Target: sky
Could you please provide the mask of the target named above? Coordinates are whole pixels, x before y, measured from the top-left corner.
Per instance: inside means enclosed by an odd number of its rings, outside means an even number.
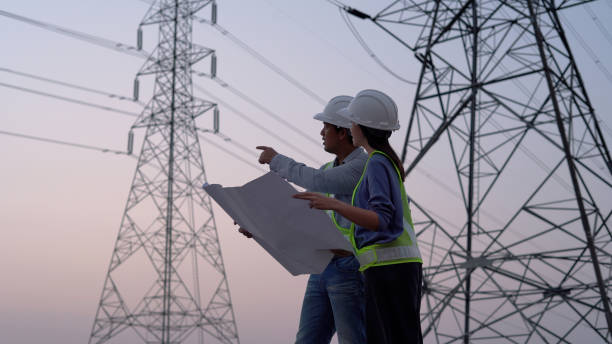
[[[137,161],[128,156],[41,142],[3,134],[0,138],[0,230],[2,237],[0,244],[0,331],[3,341],[14,343],[82,343],[87,341]],[[140,107],[134,103],[27,78],[7,71],[26,73],[130,97],[135,76],[144,60],[2,16],[0,16],[0,41],[4,47],[0,63],[0,131],[40,137],[124,151],[133,117],[5,86],[12,85],[139,114]],[[270,145],[279,151],[315,167],[334,158],[317,146],[321,123],[311,119],[323,106],[269,69],[211,26],[194,22],[194,42],[216,50],[218,77],[267,109],[256,106],[206,78],[194,77],[197,96],[220,103],[222,137],[209,134],[201,144],[208,182],[231,186],[241,185],[268,171],[257,163],[256,145]],[[400,111],[400,125],[405,129],[415,87],[395,78],[373,61],[350,33],[335,7],[327,1],[244,1],[219,1],[218,23],[235,36],[325,100],[340,94],[353,95],[366,87],[383,90],[396,100]],[[307,276],[293,277],[253,242],[241,237],[231,220],[220,208],[214,207],[218,231],[240,337],[243,343],[286,343],[294,340]],[[136,30],[149,5],[136,0],[70,0],[46,1],[25,0],[2,3],[1,10],[130,45],[136,45]],[[612,45],[584,10],[577,8],[564,13],[598,58],[594,61],[571,33],[570,38],[579,67],[608,141],[612,143],[611,84],[596,65],[612,70]],[[355,20],[355,24],[381,60],[402,77],[415,81],[420,67],[414,56],[368,22]],[[419,170],[407,182],[407,188],[415,195],[445,194],[443,188],[436,186]],[[601,0],[590,5],[608,31],[612,31],[612,0]],[[144,48],[150,51],[158,38],[153,28],[144,28]],[[270,112],[300,128],[306,139],[269,116]],[[201,128],[212,128],[212,117],[203,116],[196,121]],[[283,138],[278,140],[246,120],[244,116]],[[374,7],[364,1],[346,2],[365,11]],[[400,131],[390,141],[399,151],[404,132]],[[143,81],[141,100],[147,97],[149,81]],[[143,131],[135,131],[137,153]],[[288,146],[287,142],[301,149],[311,158]],[[207,72],[208,66],[203,64],[195,68]]]

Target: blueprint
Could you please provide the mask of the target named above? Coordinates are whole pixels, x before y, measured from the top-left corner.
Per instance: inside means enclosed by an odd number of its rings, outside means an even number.
[[[309,208],[307,201],[292,198],[298,191],[274,172],[270,172],[240,187],[223,187],[217,184],[205,185],[204,189],[227,213],[239,226],[246,229],[253,234],[255,241],[293,275],[321,273],[325,268],[333,256],[329,249],[340,249],[352,251],[351,245],[346,239],[335,227],[327,214],[323,211]]]

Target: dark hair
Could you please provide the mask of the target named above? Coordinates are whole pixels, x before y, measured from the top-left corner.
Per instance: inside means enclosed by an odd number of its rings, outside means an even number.
[[[343,129],[344,129],[347,135],[347,138],[350,144],[352,145],[353,143],[353,138],[351,134],[350,129],[338,126],[335,126],[336,131],[338,132]]]
[[[406,180],[405,179],[405,172],[402,164],[398,156],[389,143],[388,139],[391,135],[391,131],[376,129],[359,125],[368,143],[371,147],[384,153],[391,159],[398,169],[400,173],[402,181]]]

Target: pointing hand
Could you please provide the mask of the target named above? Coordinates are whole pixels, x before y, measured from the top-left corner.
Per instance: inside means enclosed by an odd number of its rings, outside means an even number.
[[[273,148],[265,146],[257,146],[256,149],[262,150],[262,151],[259,157],[259,163],[262,164],[269,164],[274,157],[279,154],[273,149]]]

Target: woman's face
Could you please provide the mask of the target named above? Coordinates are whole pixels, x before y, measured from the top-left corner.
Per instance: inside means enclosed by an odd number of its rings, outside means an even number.
[[[363,147],[367,144],[367,140],[358,124],[354,123],[352,123],[352,125],[350,129],[352,137],[353,137],[353,146],[358,147],[360,146]]]

